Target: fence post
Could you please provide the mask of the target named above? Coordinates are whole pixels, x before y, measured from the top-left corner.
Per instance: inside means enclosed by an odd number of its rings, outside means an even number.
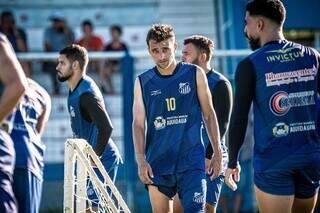
[[[122,93],[123,111],[122,116],[123,114],[123,123],[124,145],[125,161],[124,165],[125,169],[125,173],[128,178],[126,182],[127,202],[128,205],[131,210],[134,209],[134,199],[133,194],[136,181],[136,171],[137,171],[135,163],[134,151],[132,135],[132,118],[133,120],[132,114],[133,96],[134,84],[133,86],[134,78],[134,60],[132,56],[131,57],[127,51],[125,55],[122,59],[122,68],[121,66],[122,74]]]

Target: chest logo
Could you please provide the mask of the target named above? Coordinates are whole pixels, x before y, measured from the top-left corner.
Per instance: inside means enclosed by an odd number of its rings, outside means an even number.
[[[179,83],[179,93],[184,95],[190,93],[191,89],[190,84],[189,86],[189,82],[185,82],[187,83]]]

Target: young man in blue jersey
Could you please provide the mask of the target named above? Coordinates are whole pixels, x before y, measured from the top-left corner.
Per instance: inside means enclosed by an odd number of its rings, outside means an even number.
[[[26,78],[19,62],[18,61],[10,44],[6,37],[0,33],[0,65],[1,63],[0,73],[0,146],[0,212],[7,213],[13,213],[18,212],[14,195],[12,188],[12,179],[14,167],[15,153],[13,143],[8,133],[11,131],[13,119],[6,117],[11,114],[27,86]]]
[[[280,0],[270,0],[266,1],[256,0],[248,3],[246,7],[245,26],[245,33],[254,52],[239,63],[235,76],[235,101],[230,123],[229,146],[229,162],[224,181],[235,190],[236,184],[239,179],[240,168],[237,163],[238,154],[244,138],[249,109],[252,101],[254,112],[254,130],[255,140],[253,161],[255,190],[260,212],[313,212],[319,187],[320,175],[320,144],[316,126],[317,113],[316,100],[320,90],[319,77],[319,70],[320,56],[316,50],[285,40],[283,33],[283,25],[285,17],[285,8]]]
[[[89,60],[87,51],[85,48],[78,45],[71,45],[61,50],[59,55],[57,68],[58,74],[58,80],[62,82],[67,81],[69,87],[68,106],[71,122],[71,127],[75,138],[81,138],[86,140],[93,148],[95,152],[100,159],[111,179],[111,180],[115,181],[118,167],[122,160],[119,151],[117,147],[111,138],[112,129],[113,129],[109,116],[106,110],[103,97],[99,89],[94,81],[90,77],[86,75],[86,68]],[[94,210],[97,211],[97,197],[90,183],[87,193],[92,203]]]
[[[215,112],[212,105],[211,96],[204,70],[199,67],[181,62],[177,63],[175,59],[175,53],[177,46],[172,26],[160,24],[153,25],[148,32],[146,40],[149,53],[156,66],[140,75],[135,81],[133,112],[133,137],[139,177],[148,189],[153,212],[172,212],[172,204],[171,200],[177,192],[185,212],[204,212],[206,196],[205,155],[205,148],[201,138],[201,129],[202,114],[215,155],[207,167],[212,179],[218,177],[221,171],[222,157],[220,142],[220,136]]]
[[[28,87],[23,97],[18,104],[14,113],[14,122],[12,131],[10,135],[13,141],[16,154],[16,160],[13,178],[13,190],[18,203],[18,212],[34,213],[39,212],[41,198],[43,178],[45,144],[41,140],[41,136],[43,132],[51,111],[51,100],[49,95],[44,88],[43,88],[37,83],[31,79],[28,79]]]
[[[223,161],[222,173],[214,180],[210,180],[210,176],[207,171],[206,177],[207,183],[206,206],[206,212],[211,213],[216,212],[216,209],[218,202],[224,177],[224,171],[227,167],[228,154],[225,144],[225,134],[229,124],[232,104],[232,89],[230,83],[226,77],[212,69],[210,63],[213,53],[213,42],[207,37],[199,35],[193,35],[195,36],[188,37],[184,39],[184,46],[182,52],[182,61],[200,66],[205,71],[209,87],[212,97],[212,101],[217,117],[219,126],[220,138]],[[213,154],[213,150],[204,126],[202,126],[202,139],[206,148],[205,160],[206,168],[208,168]],[[174,212],[182,212],[182,211],[178,196],[176,196],[174,200]]]

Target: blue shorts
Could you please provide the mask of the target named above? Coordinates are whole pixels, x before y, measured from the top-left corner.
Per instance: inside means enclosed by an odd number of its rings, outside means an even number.
[[[267,193],[277,195],[295,195],[295,197],[303,199],[311,198],[316,194],[319,187],[320,175],[320,169],[312,168],[306,168],[304,169],[297,169],[291,170],[269,171],[254,173],[254,182],[257,187],[261,190]]]
[[[175,174],[169,175],[164,175],[156,176],[152,179],[153,183],[152,185],[157,186],[158,190],[169,198],[173,198],[177,192],[178,193],[181,204],[185,212],[204,212],[205,208],[206,192],[207,190],[205,172],[202,170],[187,170],[187,171]]]
[[[103,162],[103,164],[110,178],[113,182],[114,183],[116,179],[118,168],[121,161],[119,159],[115,159],[117,160]],[[89,182],[87,190],[88,199],[89,198],[93,207],[97,207],[98,205],[98,199],[91,182]],[[101,173],[96,168],[94,169],[99,178],[99,179],[103,181],[103,177]],[[110,194],[111,196],[111,192],[107,192]]]
[[[42,192],[42,185],[43,181],[36,176],[30,171],[27,169],[21,168],[17,168],[14,170],[13,183],[13,190],[17,200],[19,212],[31,213],[38,212],[39,212]]]
[[[15,197],[12,188],[12,175],[14,166],[15,158],[15,154],[12,140],[8,134],[2,130],[0,130],[0,212],[3,213],[16,213],[17,211],[17,207]]]
[[[207,186],[206,203],[207,203],[213,206],[217,206],[218,201],[220,196],[221,189],[224,181],[224,177],[225,176],[221,175],[215,179],[211,181],[209,175],[206,175]]]

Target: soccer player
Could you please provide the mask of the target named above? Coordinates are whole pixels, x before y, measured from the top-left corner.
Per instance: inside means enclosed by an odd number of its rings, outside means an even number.
[[[15,155],[13,143],[9,135],[8,134],[12,127],[12,120],[7,117],[13,110],[27,87],[26,78],[22,69],[7,38],[2,34],[0,32],[0,62],[1,66],[0,71],[0,95],[1,93],[0,102],[0,179],[1,183],[0,186],[0,212],[8,213],[17,212],[16,202],[12,188],[12,178],[14,167]]]
[[[103,97],[99,89],[95,83],[90,77],[86,75],[86,68],[89,60],[87,50],[83,47],[73,44],[61,50],[58,60],[57,70],[58,80],[62,82],[67,81],[69,86],[68,107],[71,120],[71,127],[75,138],[81,138],[86,140],[93,148],[95,152],[100,159],[111,179],[111,180],[115,181],[118,167],[122,160],[118,149],[112,140],[111,135],[113,128],[110,119],[106,110]],[[89,199],[93,202],[94,211],[98,209],[96,203],[97,198],[91,185],[89,185],[88,194]]]
[[[13,141],[16,154],[16,160],[13,178],[13,190],[18,203],[18,212],[34,213],[39,211],[41,198],[43,177],[44,157],[45,145],[41,140],[41,136],[43,132],[51,111],[51,100],[49,94],[39,84],[28,78],[28,87],[23,97],[20,101],[14,113],[14,122],[12,131],[10,135]]]
[[[156,66],[138,76],[135,82],[133,112],[133,133],[135,152],[140,180],[146,185],[148,190],[153,212],[167,212],[172,210],[171,198],[178,192],[184,212],[204,212],[206,195],[205,157],[205,147],[201,140],[201,111],[215,153],[207,169],[212,173],[211,179],[219,176],[221,169],[222,157],[220,145],[220,138],[217,120],[211,101],[211,96],[204,71],[199,67],[181,62],[177,63],[175,59],[176,44],[173,29],[170,25],[153,25],[148,32],[146,40],[149,53]]]
[[[254,166],[254,181],[256,195],[260,212],[312,212],[315,205],[320,179],[320,144],[316,128],[317,111],[316,106],[316,98],[320,91],[319,78],[319,71],[320,55],[316,50],[285,40],[283,33],[283,27],[286,11],[281,0],[270,0],[266,1],[257,0],[249,2],[246,6],[245,27],[245,33],[251,48],[256,51],[240,62],[237,68],[235,76],[235,101],[230,123],[229,148],[229,162],[224,181],[235,190],[236,184],[239,179],[240,168],[237,164],[238,153],[244,138],[250,104],[253,100],[254,118],[254,129],[255,141],[253,162]]]
[[[208,83],[212,97],[212,102],[216,113],[219,126],[220,138],[223,161],[223,166],[222,171],[226,170],[228,157],[227,149],[225,145],[225,134],[229,124],[232,104],[232,90],[230,82],[223,75],[212,69],[210,63],[213,53],[213,42],[207,37],[199,35],[193,35],[195,36],[188,37],[184,39],[184,46],[182,52],[182,61],[200,66],[205,71],[208,81]],[[206,204],[206,213],[215,212],[218,202],[224,177],[223,172],[215,179],[210,181],[210,175],[206,174],[207,185]],[[205,161],[206,167],[207,169],[213,154],[213,150],[207,134],[206,129],[202,126],[202,138],[206,148],[206,157]],[[174,200],[174,212],[182,212],[182,211],[178,196],[176,196]]]

